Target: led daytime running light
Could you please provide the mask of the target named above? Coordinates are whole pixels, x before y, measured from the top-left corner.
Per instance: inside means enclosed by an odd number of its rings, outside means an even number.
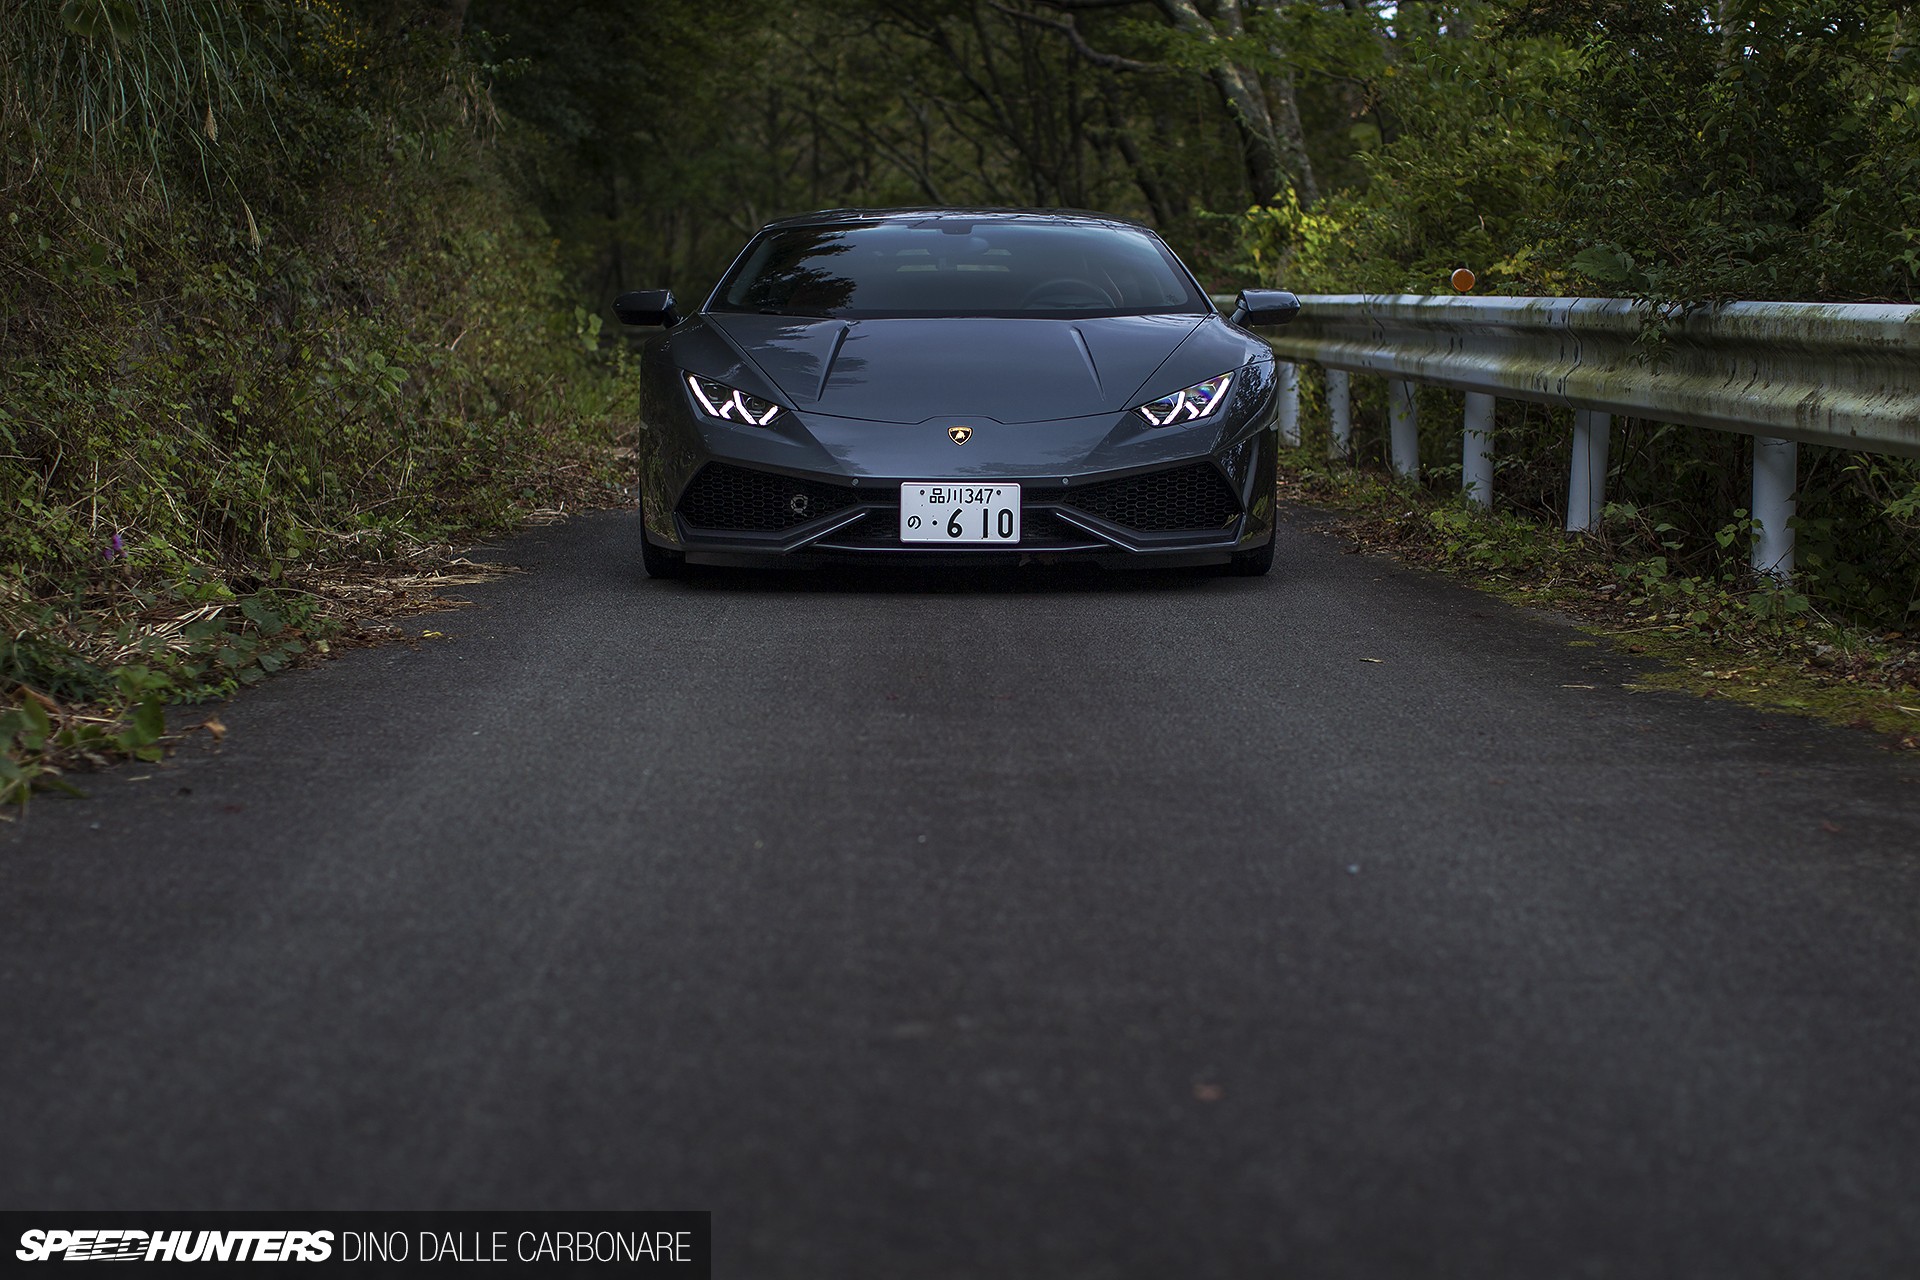
[[[1154,427],[1174,425],[1195,421],[1209,416],[1225,402],[1233,379],[1233,374],[1223,374],[1138,407],[1137,411]]]
[[[751,396],[713,380],[687,374],[687,385],[700,406],[710,415],[725,420],[742,422],[758,426],[765,426],[782,411],[780,405]]]

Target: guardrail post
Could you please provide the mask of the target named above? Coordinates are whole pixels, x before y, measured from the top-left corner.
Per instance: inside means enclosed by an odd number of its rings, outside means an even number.
[[[1390,424],[1391,466],[1397,477],[1410,480],[1417,479],[1419,467],[1417,420],[1413,383],[1400,379],[1388,379],[1387,384]]]
[[[1278,391],[1278,425],[1283,442],[1290,447],[1300,445],[1299,407],[1300,403],[1298,364],[1282,361],[1277,363]]]
[[[1751,516],[1758,526],[1751,543],[1750,564],[1755,571],[1785,581],[1792,576],[1795,566],[1795,533],[1789,523],[1796,511],[1797,445],[1794,441],[1756,436],[1754,443]]]
[[[1496,399],[1490,394],[1468,392],[1465,396],[1462,479],[1463,492],[1471,503],[1483,507],[1491,507],[1493,490],[1492,437]]]
[[[1610,415],[1603,412],[1575,409],[1566,529],[1570,532],[1588,532],[1598,527],[1605,502],[1605,484],[1608,462]]]
[[[1330,420],[1329,456],[1334,459],[1345,460],[1351,457],[1351,389],[1350,374],[1344,370],[1329,369],[1325,371]]]

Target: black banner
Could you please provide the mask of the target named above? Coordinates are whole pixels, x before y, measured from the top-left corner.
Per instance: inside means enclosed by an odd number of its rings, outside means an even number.
[[[32,1212],[0,1211],[0,1266],[9,1275],[33,1274],[44,1263],[119,1260],[177,1272],[374,1274],[630,1276],[704,1280],[710,1276],[711,1214],[703,1211],[589,1212]]]

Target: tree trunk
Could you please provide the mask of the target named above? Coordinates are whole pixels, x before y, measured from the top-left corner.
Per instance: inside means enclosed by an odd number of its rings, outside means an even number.
[[[1293,73],[1289,70],[1271,78],[1269,86],[1277,103],[1277,132],[1285,155],[1287,167],[1292,174],[1297,197],[1303,207],[1311,207],[1318,199],[1317,183],[1306,146],[1304,128],[1300,117]]]
[[[1146,160],[1131,132],[1118,102],[1116,88],[1110,84],[1103,87],[1103,104],[1109,132],[1137,187],[1146,201],[1157,227],[1172,228],[1185,209],[1177,206],[1168,194],[1166,186]]]
[[[1288,180],[1288,167],[1259,76],[1223,57],[1207,73],[1221,95],[1241,142],[1249,182],[1255,203],[1270,204]],[[1202,14],[1193,0],[1156,0],[1165,18],[1180,31],[1212,45],[1243,31],[1239,0],[1220,0],[1213,21]]]

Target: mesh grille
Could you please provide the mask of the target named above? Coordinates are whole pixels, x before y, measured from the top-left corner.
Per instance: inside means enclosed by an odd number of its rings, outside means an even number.
[[[1198,463],[1182,468],[1124,478],[1061,492],[1058,500],[1086,513],[1139,531],[1210,530],[1224,527],[1237,517],[1241,509],[1237,498],[1217,469],[1209,463]]]
[[[1035,504],[1064,505],[1139,531],[1210,530],[1226,527],[1241,510],[1231,487],[1211,464],[1199,464],[1066,490],[1033,490],[1025,496],[1021,546],[1082,543],[1089,536],[1036,508]],[[842,510],[879,495],[828,483],[800,479],[719,463],[708,463],[681,496],[678,511],[690,528],[777,533]],[[830,541],[844,545],[877,546],[899,545],[896,508],[875,512],[849,528],[830,535]]]
[[[778,532],[855,505],[861,495],[849,488],[741,468],[722,463],[710,463],[699,472],[681,496],[678,511],[689,526],[703,529]]]

